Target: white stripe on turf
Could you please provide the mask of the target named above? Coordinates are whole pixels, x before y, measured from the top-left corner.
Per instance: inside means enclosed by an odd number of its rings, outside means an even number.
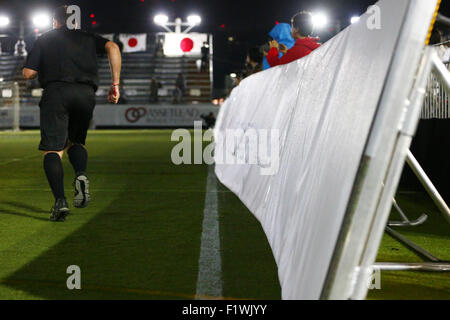
[[[198,276],[196,291],[196,299],[203,299],[207,296],[211,297],[222,297],[222,267],[220,247],[218,211],[217,188],[217,182],[214,171],[214,165],[209,165],[208,170],[204,214],[202,229]]]
[[[17,162],[25,160],[28,160],[35,157],[37,157],[40,155],[32,155],[21,158],[16,158],[2,159],[5,161],[1,162],[0,161],[0,166],[6,165]]]
[[[205,193],[205,190],[201,190],[171,189],[163,189],[165,190],[157,189],[145,189],[141,188],[139,189],[135,189],[129,188],[126,192],[139,193],[151,193],[149,192],[156,193]],[[51,190],[46,190],[41,187],[19,187],[1,186],[0,184],[0,191],[34,191],[51,192]],[[90,191],[95,192],[109,192],[114,193],[119,192],[123,192],[123,188],[110,188],[106,189],[102,188],[90,188]],[[231,193],[231,191],[227,190],[221,190],[216,193]]]

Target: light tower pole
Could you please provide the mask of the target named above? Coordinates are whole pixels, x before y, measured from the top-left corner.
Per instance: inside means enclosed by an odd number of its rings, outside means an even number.
[[[201,17],[197,15],[192,15],[188,17],[186,22],[183,22],[181,18],[176,18],[173,22],[169,21],[169,18],[165,15],[160,14],[155,16],[154,19],[155,24],[160,26],[170,33],[188,33],[196,26],[200,25],[201,21]],[[183,27],[187,27],[184,29],[183,31]]]

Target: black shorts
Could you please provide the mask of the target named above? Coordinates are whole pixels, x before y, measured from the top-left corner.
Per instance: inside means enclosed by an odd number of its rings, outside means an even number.
[[[69,142],[76,144],[85,144],[88,129],[92,118],[95,105],[95,92],[92,86],[84,84],[60,82],[54,82],[48,84],[44,91],[39,105],[40,109],[40,117],[41,139],[39,150],[48,151],[61,151],[65,149]]]

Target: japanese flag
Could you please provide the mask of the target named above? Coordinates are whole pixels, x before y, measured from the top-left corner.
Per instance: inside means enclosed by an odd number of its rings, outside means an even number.
[[[123,52],[137,52],[146,51],[146,42],[147,34],[120,34],[119,37],[120,40],[123,44]]]
[[[177,33],[166,33],[165,37],[163,50],[165,55],[170,57],[185,56],[201,56],[201,49],[204,43],[208,41],[208,34],[194,33],[183,34]]]

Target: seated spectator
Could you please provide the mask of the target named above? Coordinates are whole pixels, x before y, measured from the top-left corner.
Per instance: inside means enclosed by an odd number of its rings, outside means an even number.
[[[251,47],[247,55],[246,62],[246,73],[245,75],[246,77],[258,72],[262,71],[262,65],[263,55],[261,52],[259,47],[253,47],[252,49]]]
[[[152,78],[150,88],[150,101],[153,103],[157,103],[159,99],[158,96],[158,92],[161,87],[162,87],[161,83],[154,78]]]
[[[14,50],[14,56],[23,56],[23,57],[27,56],[26,44],[25,43],[23,39],[19,39],[15,45]]]
[[[292,28],[290,24],[286,23],[279,23],[270,31],[269,35],[272,39],[277,41],[279,44],[283,44],[289,49],[293,47],[296,42],[292,36]],[[263,62],[263,70],[271,68],[267,61],[267,55],[270,49],[269,43],[265,43],[261,48],[261,52],[262,51],[264,55]],[[283,54],[281,52],[278,58],[281,58]]]
[[[183,102],[183,98],[185,93],[186,87],[185,79],[182,73],[179,73],[176,80],[175,88],[173,92],[173,102],[174,104],[181,103]]]
[[[225,85],[226,95],[227,97],[231,94],[232,90],[240,84],[241,80],[242,80],[240,75],[236,74],[230,74],[232,75],[227,75],[225,78]]]
[[[215,117],[213,112],[211,112],[207,115],[203,115],[202,113],[201,118],[204,120],[206,125],[206,129],[209,129],[214,127],[216,121],[216,117]]]
[[[450,52],[449,43],[444,41],[443,32],[436,27],[435,26],[431,34],[429,42],[429,45],[435,46],[438,55],[444,63],[448,63],[450,59]]]
[[[275,39],[270,42],[270,49],[267,56],[267,61],[271,67],[286,64],[306,56],[319,47],[318,38],[309,37],[312,35],[314,27],[313,28],[312,14],[308,12],[302,11],[294,16],[291,20],[292,36],[296,41],[293,47],[289,51],[285,45],[279,45]],[[279,59],[279,50],[285,54]]]
[[[204,42],[202,47],[201,48],[201,56],[202,54],[201,61],[201,72],[204,72],[208,71],[207,66],[208,66],[209,56],[210,51],[209,50],[209,46],[207,42]]]

